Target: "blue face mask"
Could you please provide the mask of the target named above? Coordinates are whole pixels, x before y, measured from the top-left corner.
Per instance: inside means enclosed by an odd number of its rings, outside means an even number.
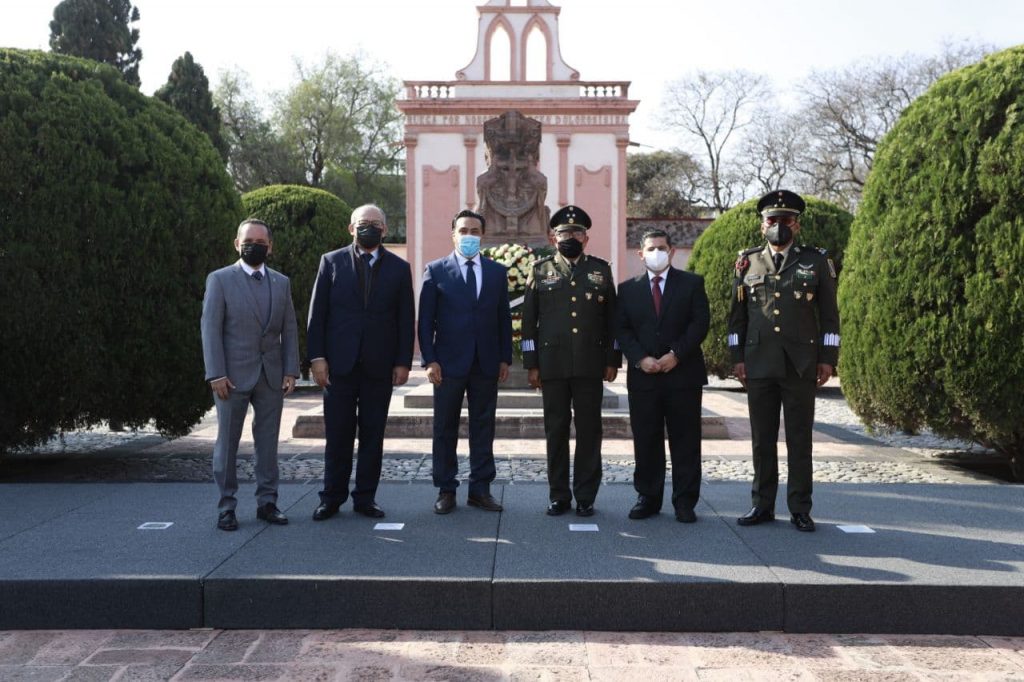
[[[458,248],[461,255],[468,259],[474,258],[480,251],[481,238],[479,236],[471,235],[462,235],[459,237]]]

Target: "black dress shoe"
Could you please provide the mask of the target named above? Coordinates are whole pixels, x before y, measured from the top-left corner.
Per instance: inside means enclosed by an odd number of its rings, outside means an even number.
[[[321,502],[314,511],[312,517],[314,521],[321,521],[326,520],[337,514],[339,510],[339,505],[331,505]]]
[[[385,517],[385,512],[376,502],[372,502],[367,505],[361,506],[355,509],[356,512],[365,516],[372,518],[381,518]]]
[[[798,531],[807,532],[815,532],[815,524],[808,513],[798,512],[792,514],[791,521],[796,527]]]
[[[660,504],[656,504],[653,500],[644,496],[640,496],[635,504],[628,513],[629,518],[635,520],[644,519],[657,514],[660,512]]]
[[[272,524],[279,525],[288,525],[288,518],[278,509],[274,503],[267,503],[257,508],[257,518]]]
[[[469,495],[467,501],[467,505],[477,507],[487,511],[499,512],[503,510],[502,505],[490,494],[489,493],[482,495]]]
[[[234,510],[226,510],[228,511],[221,512],[218,517],[217,528],[226,531],[234,531],[239,528],[236,516]]]
[[[594,505],[591,503],[583,503],[581,502],[577,504],[576,511],[576,516],[587,517],[593,516],[595,512]]]
[[[546,515],[556,516],[561,515],[568,511],[571,507],[571,503],[568,501],[563,501],[557,500],[550,503],[546,511]]]
[[[697,521],[697,516],[692,508],[680,508],[676,510],[675,515],[677,521],[683,523],[693,523]]]
[[[774,521],[775,517],[773,510],[763,509],[755,506],[748,512],[737,519],[738,525],[745,526],[756,525],[767,522]]]
[[[439,494],[437,499],[433,506],[433,509],[436,514],[448,514],[455,508],[456,504],[454,491],[441,491]]]

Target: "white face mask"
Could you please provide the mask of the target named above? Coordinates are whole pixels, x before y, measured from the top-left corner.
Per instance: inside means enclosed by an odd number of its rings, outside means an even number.
[[[660,272],[668,266],[669,262],[669,255],[668,251],[658,250],[644,251],[643,258],[647,268],[653,272]]]

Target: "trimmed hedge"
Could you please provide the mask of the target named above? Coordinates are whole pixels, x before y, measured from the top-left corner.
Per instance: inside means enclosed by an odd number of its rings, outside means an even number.
[[[761,217],[756,208],[757,199],[752,199],[730,209],[709,225],[695,243],[687,268],[703,276],[710,306],[711,320],[709,332],[703,348],[709,373],[724,378],[731,375],[733,366],[726,342],[728,319],[733,293],[734,266],[739,251],[766,243],[760,232]],[[826,249],[836,266],[838,272],[842,271],[845,249],[853,216],[845,210],[831,203],[811,197],[805,197],[806,209],[800,218],[801,231],[797,238],[797,243]]]
[[[298,185],[272,185],[243,194],[242,202],[247,216],[257,218],[267,223],[273,231],[273,248],[267,264],[288,276],[291,280],[293,301],[298,319],[301,365],[303,374],[308,375],[309,362],[306,356],[306,324],[309,303],[321,255],[351,243],[352,239],[347,229],[352,211],[341,199],[324,190]]]
[[[1024,78],[1024,47],[1015,47],[943,77],[908,108],[880,146],[852,232],[846,271],[839,292],[844,318],[843,387],[853,409],[869,424],[914,431],[926,426],[938,434],[978,442],[1010,456],[1019,478],[1024,474],[1024,351]]]
[[[62,429],[80,428],[108,420],[134,427],[153,421],[166,434],[184,434],[212,405],[211,392],[204,381],[199,322],[206,273],[230,260],[232,227],[239,221],[242,207],[221,159],[207,137],[175,111],[126,84],[117,69],[92,61],[40,52],[0,49],[0,299],[4,307],[4,324],[0,325],[0,449],[41,442]]]

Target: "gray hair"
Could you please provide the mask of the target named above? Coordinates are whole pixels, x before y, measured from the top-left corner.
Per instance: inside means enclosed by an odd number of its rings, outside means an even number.
[[[380,212],[383,224],[387,225],[386,213],[377,205],[373,203],[367,203],[354,209],[350,217],[350,224],[355,224],[355,218],[356,214],[365,209],[372,208]]]

